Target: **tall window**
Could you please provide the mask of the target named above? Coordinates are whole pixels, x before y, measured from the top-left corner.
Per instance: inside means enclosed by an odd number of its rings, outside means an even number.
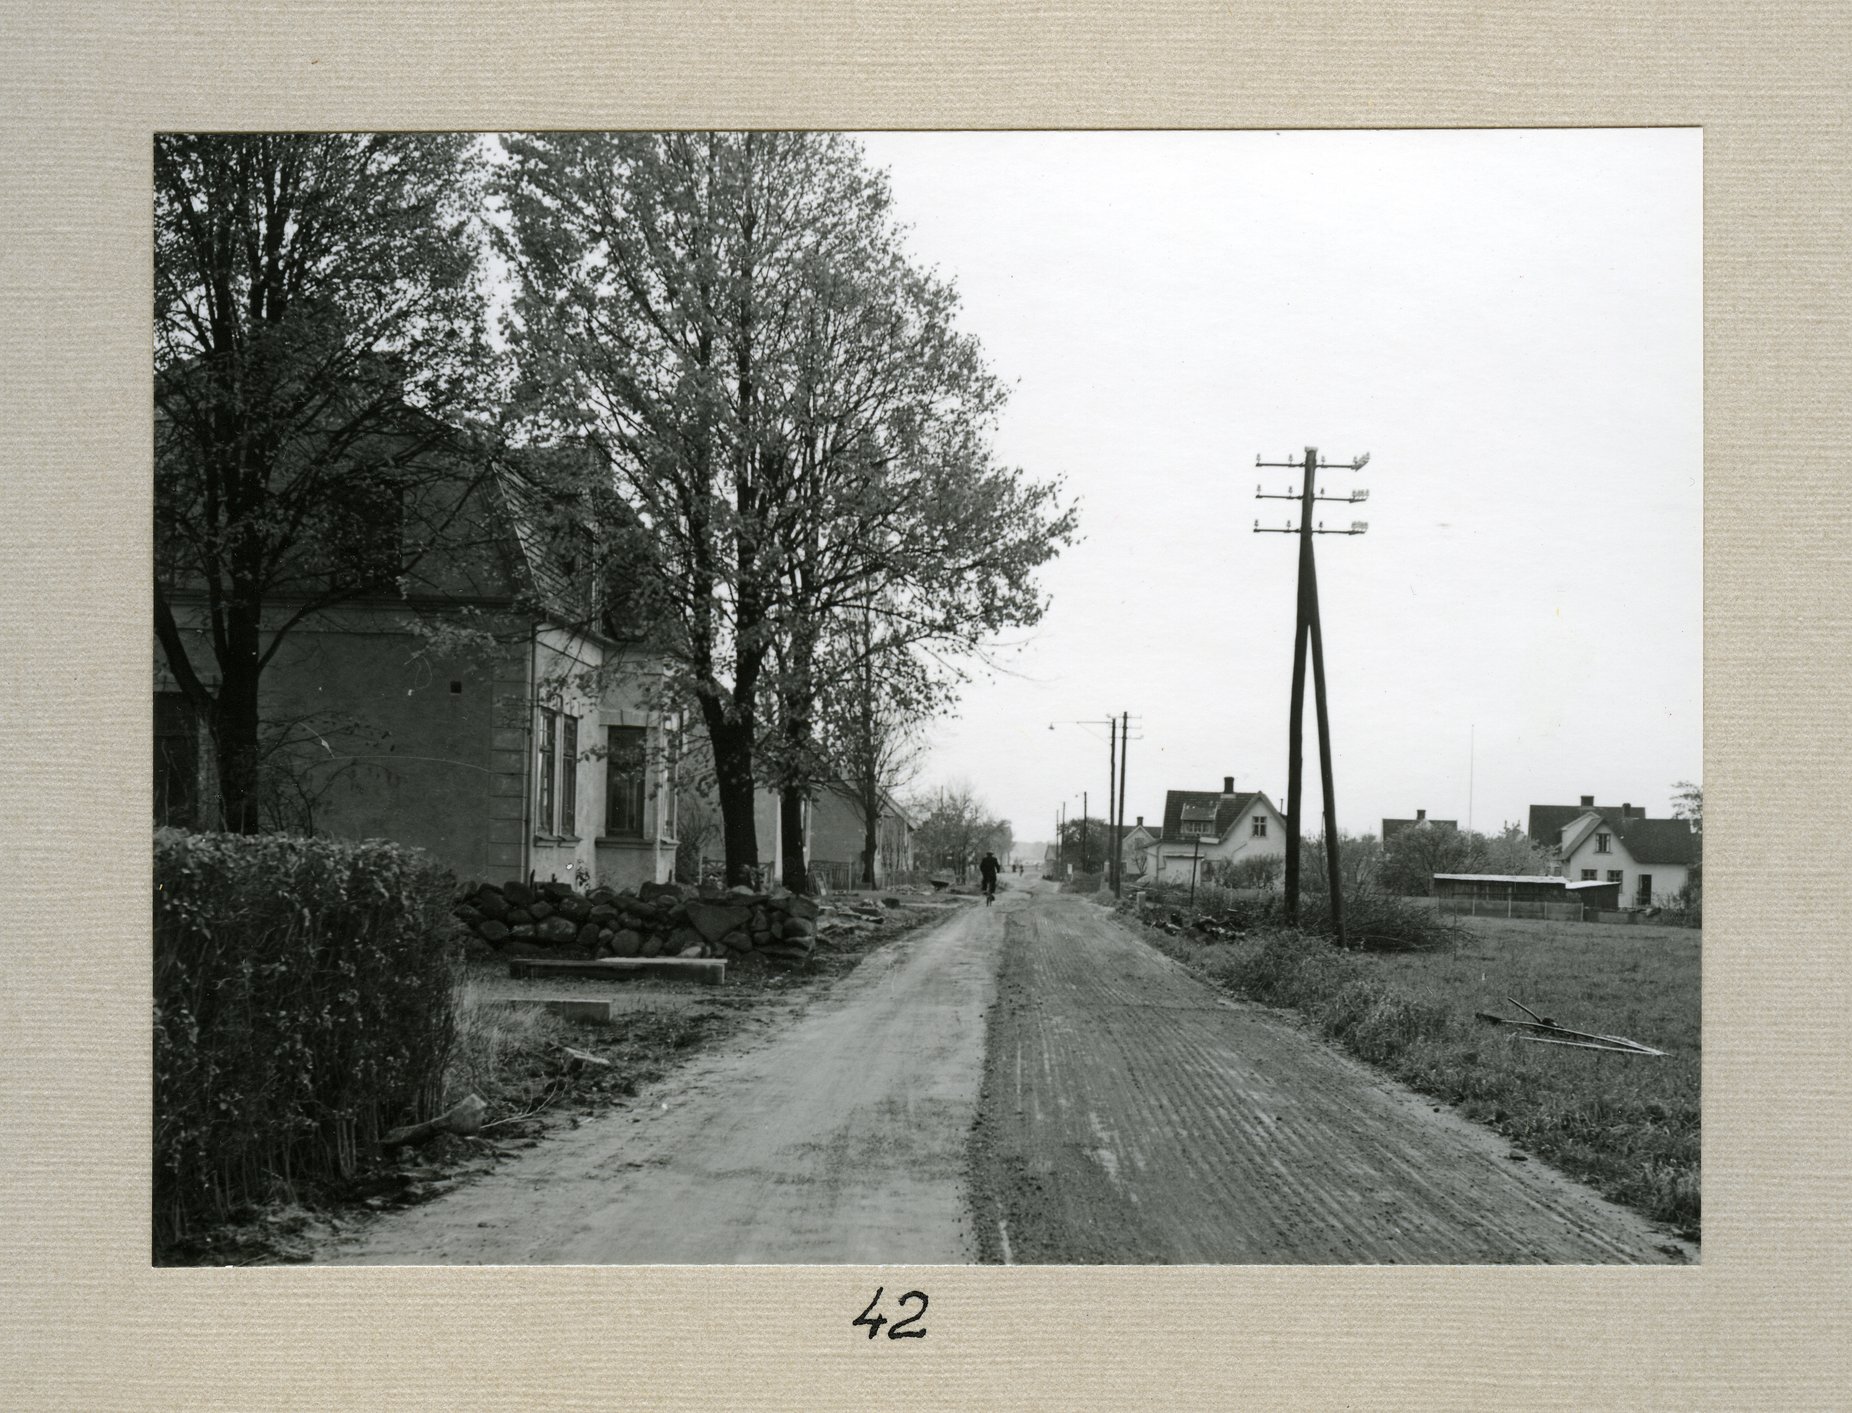
[[[576,794],[578,758],[578,733],[579,721],[576,716],[568,715],[563,720],[563,737],[561,757],[561,831],[564,835],[576,836]]]
[[[1252,837],[1259,838],[1267,838],[1267,818],[1263,815],[1255,815],[1252,820]]]
[[[1607,833],[1597,833],[1596,838],[1596,853],[1606,854],[1611,852],[1611,835]]]
[[[555,833],[555,815],[558,714],[554,709],[541,708],[537,771],[538,794],[536,824],[537,833]]]
[[[638,727],[611,726],[607,728],[607,779],[606,790],[607,812],[605,831],[607,835],[640,835],[643,831],[645,780],[646,729]]]
[[[154,699],[154,820],[157,824],[194,828],[198,822],[198,785],[199,763],[197,713],[181,692],[156,692]]]

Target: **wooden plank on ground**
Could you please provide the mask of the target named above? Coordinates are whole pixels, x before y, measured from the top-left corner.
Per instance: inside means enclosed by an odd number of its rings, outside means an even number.
[[[509,960],[509,977],[569,977],[616,981],[632,979],[681,979],[709,985],[722,984],[725,972],[726,960],[718,958],[659,958],[610,958],[599,960],[579,960],[519,958]]]

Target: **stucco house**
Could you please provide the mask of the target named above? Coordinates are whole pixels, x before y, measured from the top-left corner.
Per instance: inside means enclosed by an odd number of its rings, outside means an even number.
[[[821,785],[807,804],[807,855],[813,872],[825,878],[833,888],[856,887],[862,878],[862,857],[865,846],[865,823],[858,792],[843,784]],[[913,871],[912,833],[915,823],[891,793],[882,791],[876,822],[877,849],[874,864],[876,886],[882,886],[895,876]]]
[[[1286,833],[1285,819],[1263,792],[1235,792],[1233,776],[1225,777],[1222,792],[1167,791],[1161,834],[1149,851],[1151,881],[1186,884],[1201,876],[1201,864],[1211,861],[1227,864],[1265,856],[1284,856]]]
[[[1567,879],[1618,884],[1620,905],[1633,908],[1671,905],[1690,880],[1698,859],[1697,839],[1686,820],[1650,818],[1627,802],[1617,807],[1596,805],[1593,796],[1583,796],[1578,806],[1531,806],[1529,831],[1534,841],[1551,850],[1554,869]]]
[[[1162,830],[1146,825],[1144,816],[1138,814],[1133,825],[1127,827],[1119,845],[1124,877],[1129,881],[1142,879],[1153,867],[1153,855]]]
[[[488,528],[466,551],[432,550],[414,586],[357,596],[302,618],[282,639],[260,680],[260,714],[269,736],[265,770],[266,826],[345,837],[385,837],[427,849],[466,879],[536,878],[621,886],[670,878],[675,848],[675,797],[669,768],[678,723],[648,706],[660,669],[635,640],[591,613],[589,531],[562,537],[541,486],[514,461],[498,461],[466,491],[469,512],[453,522]],[[206,829],[218,825],[207,728],[156,641],[154,804],[156,822]],[[178,582],[167,589],[189,661],[209,686],[215,686],[203,596]],[[299,605],[281,596],[266,603],[266,627],[285,622]]]

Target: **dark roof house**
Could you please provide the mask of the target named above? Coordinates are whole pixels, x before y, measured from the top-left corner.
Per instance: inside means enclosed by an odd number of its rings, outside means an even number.
[[[1386,844],[1397,834],[1408,828],[1429,826],[1454,830],[1459,829],[1457,820],[1428,819],[1425,809],[1418,809],[1415,819],[1398,819],[1386,818],[1382,820],[1381,842]]]
[[[1221,838],[1257,799],[1265,798],[1258,792],[1235,793],[1231,776],[1225,778],[1222,792],[1170,790],[1166,792],[1161,838],[1166,843],[1183,842],[1202,837]],[[1194,826],[1209,825],[1209,831],[1206,835],[1199,829],[1185,830],[1185,824]]]

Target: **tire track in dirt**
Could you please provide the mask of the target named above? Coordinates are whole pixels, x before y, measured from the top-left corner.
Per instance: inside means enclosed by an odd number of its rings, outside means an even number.
[[[1352,1059],[1283,1016],[1223,996],[1144,943],[1096,905],[1069,896],[1041,892],[1006,914],[1002,962],[989,1023],[985,1078],[969,1149],[974,1223],[982,1259],[1028,1263],[1640,1263],[1689,1258],[1689,1249],[1537,1160],[1514,1161],[1510,1145]]]

